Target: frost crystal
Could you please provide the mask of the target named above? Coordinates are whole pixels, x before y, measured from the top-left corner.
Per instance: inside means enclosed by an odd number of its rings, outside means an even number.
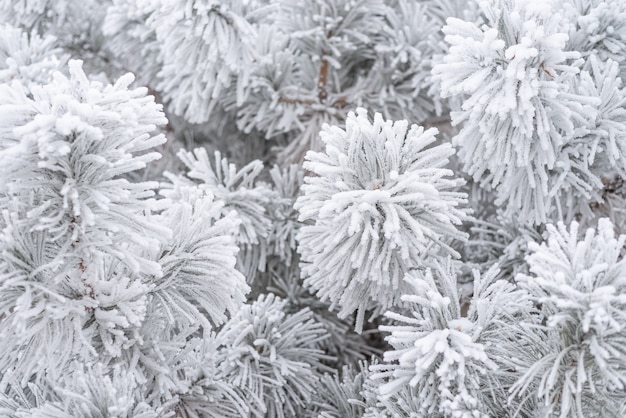
[[[425,148],[435,142],[436,129],[425,130],[417,125],[409,126],[406,121],[385,121],[379,113],[370,121],[364,108],[348,116],[345,129],[326,126],[320,135],[326,146],[325,153],[309,152],[304,167],[314,175],[306,177],[302,196],[295,202],[302,221],[313,221],[301,228],[298,238],[305,284],[317,292],[318,296],[340,306],[339,317],[345,317],[358,310],[357,330],[362,328],[365,310],[373,308],[379,312],[398,303],[405,289],[402,279],[409,269],[428,264],[430,259],[457,253],[447,244],[453,239],[463,239],[464,235],[455,228],[464,219],[464,212],[457,207],[464,201],[464,195],[451,191],[463,181],[446,178],[452,173],[443,167],[454,151],[448,144]]]
[[[626,242],[626,236],[615,237],[612,223],[604,218],[599,223],[597,230],[589,229],[582,240],[578,240],[578,225],[574,222],[568,230],[565,225],[548,225],[548,240],[542,244],[530,243],[529,247],[532,252],[527,258],[530,268],[531,275],[518,277],[521,287],[529,293],[533,301],[539,305],[541,310],[536,322],[543,325],[534,328],[541,336],[542,344],[536,347],[536,362],[523,370],[524,374],[513,388],[516,396],[526,396],[529,390],[535,391],[539,399],[551,412],[565,416],[573,414],[584,416],[596,413],[596,399],[603,399],[603,407],[607,415],[617,414],[626,384],[626,334],[623,329],[626,318],[626,262],[621,254]]]
[[[607,117],[600,109],[605,107],[607,97],[597,79],[595,90],[584,87],[587,75],[580,72],[581,61],[579,52],[567,50],[568,32],[567,20],[555,12],[555,4],[509,0],[493,0],[480,3],[487,24],[480,26],[451,17],[444,29],[450,48],[447,56],[432,72],[440,82],[443,96],[460,95],[464,98],[461,111],[452,113],[453,124],[463,124],[454,140],[460,147],[459,154],[466,170],[476,179],[498,190],[498,204],[504,206],[508,217],[519,214],[522,221],[536,224],[566,217],[561,201],[567,199],[570,206],[593,197],[598,200],[594,193],[602,187],[599,177],[591,169],[596,151],[602,149],[593,144],[595,137],[580,140],[580,135]],[[619,80],[611,81],[616,76],[607,74],[612,90],[619,86]],[[617,156],[612,147],[602,158],[612,160]],[[595,73],[599,71],[597,63],[592,66]],[[625,139],[621,134],[619,143]]]

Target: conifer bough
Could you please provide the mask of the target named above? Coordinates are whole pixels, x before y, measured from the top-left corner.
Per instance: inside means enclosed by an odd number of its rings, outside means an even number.
[[[0,0],[0,417],[189,418],[626,417],[626,33],[626,0]]]

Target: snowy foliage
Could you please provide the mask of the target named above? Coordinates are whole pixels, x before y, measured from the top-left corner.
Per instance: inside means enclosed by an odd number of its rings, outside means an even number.
[[[293,164],[282,170],[279,166],[274,166],[269,172],[276,191],[279,197],[274,199],[271,206],[272,229],[269,234],[268,241],[268,253],[277,256],[288,265],[292,263],[293,254],[296,249],[296,235],[300,228],[301,224],[298,220],[298,213],[293,206],[297,198],[300,194],[300,189],[303,182],[304,174],[300,166]]]
[[[362,418],[365,411],[366,404],[361,393],[362,388],[368,375],[367,367],[367,363],[359,363],[360,370],[350,367],[344,367],[341,371],[341,378],[336,375],[322,375],[320,388],[313,402],[315,411],[310,415],[317,418]]]
[[[57,72],[48,84],[32,86],[30,94],[18,81],[2,85],[2,110],[14,116],[2,120],[2,174],[6,180],[0,190],[3,209],[0,274],[0,334],[2,338],[0,386],[17,395],[30,381],[48,385],[36,404],[15,407],[32,409],[34,416],[73,416],[84,413],[90,416],[134,416],[143,412],[153,417],[162,409],[158,401],[153,408],[144,402],[162,398],[171,391],[180,392],[181,382],[167,376],[178,355],[166,346],[188,349],[189,326],[209,328],[223,322],[241,306],[249,289],[242,274],[235,270],[237,249],[234,236],[240,222],[233,215],[223,216],[221,203],[192,190],[182,189],[179,201],[152,200],[157,182],[132,183],[123,176],[160,157],[153,149],[166,139],[155,132],[157,125],[167,122],[160,108],[143,88],[128,90],[132,75],[121,78],[116,84],[107,86],[87,80],[79,61],[70,61],[70,79]],[[85,369],[86,376],[67,372],[75,360],[92,366],[94,356],[100,358],[100,367]],[[126,360],[132,364],[121,378],[115,373]],[[153,388],[144,384],[153,379],[160,383]],[[33,394],[36,386],[27,386]]]
[[[626,1],[618,0],[0,0],[0,417],[233,418],[626,417],[626,269]]]
[[[554,217],[553,212],[557,211],[557,218],[564,219],[563,211],[578,200],[589,200],[602,186],[600,179],[591,169],[596,152],[606,150],[602,158],[612,163],[616,155],[615,148],[600,148],[597,143],[604,135],[585,137],[597,126],[600,119],[612,118],[603,112],[608,97],[600,83],[613,84],[609,91],[619,90],[620,82],[614,72],[595,78],[595,87],[587,72],[580,72],[580,53],[567,50],[567,25],[562,16],[554,11],[552,3],[495,0],[481,3],[487,24],[481,27],[452,17],[444,28],[450,49],[443,62],[434,68],[435,77],[440,80],[443,96],[460,95],[465,96],[461,111],[452,113],[453,123],[464,124],[454,140],[461,148],[459,152],[466,170],[476,179],[498,189],[498,204],[505,206],[507,218],[518,212],[523,222],[542,223]],[[591,58],[593,73],[601,71]],[[619,135],[617,142],[623,142],[623,135]],[[569,203],[561,207],[563,199]]]
[[[165,411],[163,415],[190,418],[208,417],[213,418],[232,418],[246,416],[250,411],[249,399],[242,391],[231,382],[232,377],[225,369],[224,355],[214,334],[210,333],[194,339],[189,342],[185,350],[176,352],[177,367],[175,375],[180,378],[174,398],[170,393],[163,405]]]
[[[156,36],[162,46],[163,67],[159,75],[162,81],[158,88],[163,92],[165,101],[171,102],[173,113],[183,116],[192,123],[206,122],[211,115],[217,97],[232,84],[236,90],[237,104],[244,100],[244,87],[248,81],[252,62],[255,57],[253,45],[256,30],[241,15],[244,3],[240,0],[219,1],[203,0],[181,0],[167,3],[153,16]]]
[[[0,4],[1,16],[5,19],[9,18],[17,25],[30,31],[37,26],[45,26],[58,23],[58,20],[64,20],[72,6],[66,2],[58,2],[47,0],[3,0]]]
[[[211,194],[223,203],[222,212],[225,216],[229,212],[234,211],[239,222],[239,231],[235,234],[241,250],[239,261],[239,268],[249,280],[253,279],[257,269],[264,270],[267,241],[272,226],[267,209],[276,198],[276,194],[266,184],[258,184],[257,179],[263,168],[263,164],[259,161],[254,161],[239,169],[226,158],[222,158],[219,152],[214,153],[215,161],[212,166],[205,148],[196,148],[193,153],[182,150],[177,154],[188,169],[186,175],[175,176],[169,173],[165,174],[171,182],[170,189],[165,189],[161,192],[166,196],[176,198],[180,188],[195,186],[200,190]]]
[[[143,211],[149,207],[148,198],[154,195],[155,182],[131,183],[122,175],[143,168],[149,162],[161,157],[157,152],[145,152],[163,143],[166,139],[161,135],[151,135],[157,126],[167,122],[159,105],[155,104],[152,96],[146,96],[146,89],[127,89],[134,78],[130,74],[119,79],[116,84],[105,86],[97,82],[90,82],[82,70],[80,61],[70,61],[70,79],[58,73],[48,84],[31,87],[31,94],[18,82],[2,85],[2,111],[12,116],[2,120],[2,176],[13,181],[4,182],[0,189],[3,200],[19,199],[26,204],[26,220],[35,231],[45,231],[59,247],[75,246],[78,255],[90,255],[103,251],[113,255],[135,271],[154,271],[155,267],[140,261],[140,257],[124,251],[116,242],[122,240],[144,246],[153,244],[160,231],[143,218]],[[153,240],[147,239],[146,232],[153,230]]]
[[[626,73],[626,4],[620,1],[610,2],[599,0],[569,0],[564,3],[565,14],[570,22],[569,39],[569,48],[580,52],[583,57],[595,54],[602,61],[612,60],[620,63],[620,76],[624,81]]]
[[[469,319],[462,317],[454,274],[450,264],[446,263],[435,270],[435,274],[429,269],[421,278],[410,274],[407,279],[414,287],[413,293],[403,296],[403,300],[414,305],[413,317],[391,314],[387,314],[397,321],[399,325],[380,327],[384,331],[391,331],[388,341],[395,349],[384,354],[385,361],[394,365],[371,366],[380,373],[372,375],[373,379],[389,377],[389,381],[379,387],[380,399],[384,406],[389,397],[409,386],[413,397],[420,400],[417,413],[426,416],[483,416],[484,407],[478,394],[484,375],[496,369],[496,365],[486,354],[484,345],[477,341],[481,330],[480,326]]]
[[[8,23],[23,30],[34,38],[37,34],[44,37],[51,35],[57,37],[57,44],[69,52],[81,54],[77,58],[85,60],[85,66],[89,68],[95,68],[99,71],[107,71],[104,64],[107,60],[107,53],[102,50],[103,37],[100,26],[110,0],[92,0],[70,1],[48,0],[0,0],[0,23]]]
[[[238,124],[245,130],[257,129],[266,132],[267,137],[282,133],[291,133],[292,139],[282,154],[286,160],[299,161],[307,149],[319,147],[318,133],[324,123],[336,124],[344,121],[349,105],[359,105],[364,93],[359,82],[361,73],[368,71],[373,57],[369,45],[372,40],[381,38],[386,9],[382,0],[326,0],[313,2],[304,0],[283,0],[278,3],[278,10],[263,22],[272,24],[271,28],[260,25],[258,38],[259,64],[252,73],[250,81],[250,96],[243,104],[238,114]]]
[[[273,263],[268,266],[268,272],[270,276],[265,288],[267,291],[287,300],[286,312],[297,312],[306,308],[311,310],[315,321],[323,327],[326,338],[320,342],[320,347],[328,357],[324,362],[338,369],[344,365],[353,365],[368,359],[372,356],[379,356],[382,352],[376,345],[370,346],[371,340],[375,335],[375,330],[370,329],[360,334],[354,332],[355,325],[352,317],[341,319],[330,308],[330,303],[321,301],[303,286],[300,276],[300,271],[297,264],[299,259],[296,254],[292,263],[288,268],[284,268],[282,264]]]
[[[55,47],[56,38],[52,36],[40,37],[34,33],[30,35],[18,28],[13,27],[7,24],[1,24],[0,29],[0,82],[9,83],[13,80],[19,80],[28,87],[33,83],[48,83],[52,78],[52,73],[60,68],[64,57],[61,49]]]
[[[131,183],[122,175],[141,168],[160,155],[149,150],[165,140],[161,135],[151,135],[157,125],[166,122],[161,109],[143,89],[128,89],[132,76],[123,77],[114,85],[106,86],[87,80],[79,61],[70,61],[70,79],[57,72],[49,84],[33,86],[30,95],[19,82],[1,85],[2,111],[13,116],[2,120],[2,175],[5,180],[0,191],[0,201],[3,205],[1,278],[0,287],[2,291],[0,331],[4,342],[0,359],[6,378],[25,384],[32,374],[48,373],[53,379],[74,356],[101,353],[116,357],[126,348],[141,340],[138,330],[145,318],[148,304],[147,293],[152,287],[141,275],[161,275],[161,267],[144,252],[158,248],[160,235],[169,236],[169,230],[149,221],[143,214],[149,209],[155,183]],[[45,361],[46,367],[38,370],[38,361]]]
[[[181,199],[167,208],[160,216],[162,224],[168,226],[172,232],[172,239],[160,247],[157,255],[162,274],[155,282],[156,286],[153,295],[171,319],[177,318],[177,324],[200,325],[210,328],[211,324],[222,324],[227,318],[226,313],[235,314],[245,300],[245,296],[249,289],[245,284],[245,277],[235,269],[238,248],[235,244],[235,236],[239,222],[232,213],[223,216],[223,202],[214,200],[213,195],[204,196],[195,189],[182,189],[183,195]]]
[[[435,109],[438,99],[429,94],[429,86],[431,82],[431,72],[435,45],[431,41],[432,34],[437,31],[436,21],[425,5],[418,2],[399,0],[398,10],[390,9],[385,15],[388,25],[383,29],[388,36],[388,42],[383,43],[376,48],[376,60],[371,70],[359,84],[359,88],[370,92],[363,100],[363,104],[380,110],[382,114],[418,122],[424,121]]]
[[[365,310],[373,308],[379,311],[397,304],[405,289],[402,279],[409,269],[428,264],[430,259],[456,253],[448,244],[451,239],[465,237],[456,228],[465,215],[458,205],[464,201],[464,195],[449,190],[459,185],[459,181],[447,178],[451,173],[443,167],[453,151],[448,145],[429,147],[435,140],[436,129],[426,131],[416,125],[409,127],[406,121],[385,121],[379,113],[370,121],[365,110],[360,108],[357,114],[351,113],[348,117],[345,130],[327,126],[320,134],[327,148],[325,153],[309,152],[304,168],[317,176],[306,176],[302,195],[294,205],[300,212],[300,221],[314,221],[302,227],[298,237],[305,284],[313,289],[319,297],[340,306],[339,316],[344,317],[358,311],[356,330],[362,329]]]
[[[149,25],[153,13],[156,9],[161,0],[113,0],[112,4],[108,7],[105,20],[102,28],[103,34],[107,36],[106,47],[113,52],[127,71],[132,71],[141,82],[154,87],[155,79],[163,64],[161,54],[161,46],[156,37],[156,31],[153,25]]]
[[[597,231],[589,229],[582,240],[578,240],[578,225],[574,222],[568,230],[563,224],[548,227],[548,240],[542,244],[531,243],[528,259],[531,275],[519,277],[520,285],[540,307],[540,315],[535,319],[536,331],[541,334],[543,344],[536,346],[536,361],[524,370],[524,374],[515,387],[515,395],[524,397],[531,389],[551,414],[562,416],[587,416],[598,413],[605,416],[617,416],[624,403],[623,393],[626,382],[626,367],[624,321],[626,317],[626,262],[622,257],[626,236],[615,237],[612,224],[606,219],[600,221]]]
[[[297,411],[309,403],[318,383],[317,369],[322,368],[320,361],[324,357],[317,344],[324,338],[324,328],[312,320],[311,313],[307,308],[289,315],[283,311],[287,302],[270,294],[261,296],[251,305],[245,305],[224,327],[217,336],[218,340],[227,350],[225,367],[230,370],[234,377],[233,383],[242,389],[247,396],[262,403],[263,416],[272,416],[281,418],[287,416],[298,416]]]
[[[71,375],[67,375],[62,385],[51,381],[49,391],[54,394],[51,399],[44,400],[40,397],[34,404],[27,407],[19,407],[12,411],[12,415],[25,418],[43,417],[66,418],[84,415],[100,418],[111,417],[121,418],[134,417],[156,418],[162,413],[162,408],[153,408],[138,396],[141,392],[137,390],[139,386],[131,374],[118,368],[114,369],[110,374],[102,364],[96,364],[92,369],[88,369],[81,365],[75,363],[76,372]]]

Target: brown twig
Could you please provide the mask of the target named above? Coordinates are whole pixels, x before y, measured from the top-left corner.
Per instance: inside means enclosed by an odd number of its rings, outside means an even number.
[[[329,62],[325,59],[323,54],[318,77],[318,81],[317,85],[318,91],[318,98],[320,102],[326,101],[328,94],[327,90],[329,67]]]
[[[556,77],[545,67],[545,63],[543,61],[540,66],[541,66],[541,68],[546,74],[552,78]]]
[[[311,105],[315,103],[315,101],[311,99],[306,99],[290,98],[281,96],[278,101],[281,103],[292,104],[300,104]]]

